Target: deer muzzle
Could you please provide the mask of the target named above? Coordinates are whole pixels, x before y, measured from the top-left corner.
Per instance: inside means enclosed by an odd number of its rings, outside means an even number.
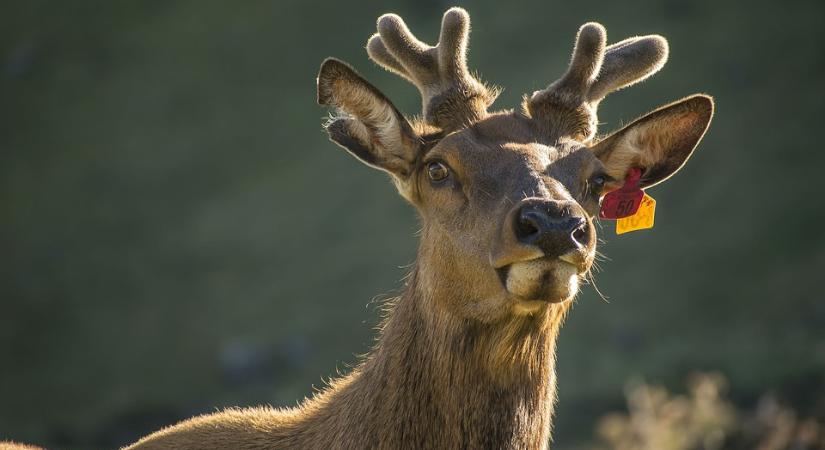
[[[509,211],[501,227],[498,241],[493,246],[490,257],[491,263],[496,270],[505,289],[515,296],[524,299],[554,302],[563,301],[574,296],[578,288],[578,276],[588,270],[595,245],[595,229],[583,210],[576,202],[529,198],[520,202]]]

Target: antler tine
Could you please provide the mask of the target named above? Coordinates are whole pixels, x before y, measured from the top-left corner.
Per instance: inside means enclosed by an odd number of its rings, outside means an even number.
[[[421,91],[423,116],[426,122],[443,130],[454,130],[486,116],[486,110],[497,96],[497,90],[488,88],[469,73],[466,62],[466,54],[470,25],[469,16],[465,10],[456,7],[448,10],[443,16],[439,42],[434,48],[418,40],[410,31],[402,19],[394,14],[386,14],[380,17],[377,23],[378,33],[372,36],[367,43],[367,53],[376,63],[412,82]]]
[[[573,95],[582,95],[586,93],[587,89],[599,73],[603,62],[606,44],[606,32],[603,26],[592,21],[582,26],[578,32],[574,49],[568,69],[564,76],[551,86],[551,90],[565,91]]]
[[[598,102],[610,93],[644,80],[660,70],[667,61],[669,53],[669,47],[666,39],[658,34],[640,37],[632,37],[611,45],[607,48],[604,59],[600,76],[591,87],[588,94],[589,102]]]
[[[568,113],[567,118],[560,127],[567,127],[566,132],[575,138],[586,140],[592,138],[596,131],[596,110],[600,101],[610,93],[640,81],[655,73],[665,64],[668,54],[668,43],[663,37],[656,35],[629,38],[606,47],[606,32],[603,26],[594,22],[583,25],[579,30],[570,64],[564,75],[546,89],[534,93],[525,103],[526,110],[529,115],[549,123],[561,111]]]
[[[459,8],[452,8],[443,15],[439,38],[438,49],[439,69],[443,78],[456,82],[461,82],[465,80],[474,83],[478,82],[469,75],[466,62],[466,52],[469,40],[470,20],[468,13],[464,10]]]
[[[376,33],[368,40],[366,48],[371,59],[386,69],[401,76],[414,84],[415,83],[406,70],[391,53],[387,50],[382,41],[380,35]]]

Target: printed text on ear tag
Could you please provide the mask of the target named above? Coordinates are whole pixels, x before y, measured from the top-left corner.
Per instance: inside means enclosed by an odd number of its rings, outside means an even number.
[[[618,219],[616,223],[616,233],[621,234],[633,231],[652,228],[654,224],[655,207],[656,203],[654,199],[645,193],[643,198],[635,214],[630,216]]]
[[[600,219],[619,219],[630,216],[636,213],[641,203],[644,194],[640,186],[641,169],[637,168],[631,168],[626,175],[624,185],[620,188],[606,194],[601,201],[599,215]]]

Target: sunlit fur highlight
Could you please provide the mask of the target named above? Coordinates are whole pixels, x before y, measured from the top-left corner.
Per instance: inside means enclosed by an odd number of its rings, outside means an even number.
[[[8,441],[0,441],[0,450],[45,450],[41,447]]]

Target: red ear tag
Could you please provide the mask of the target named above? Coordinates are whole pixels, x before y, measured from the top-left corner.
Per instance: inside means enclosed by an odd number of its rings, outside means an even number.
[[[605,195],[602,200],[599,215],[600,219],[620,219],[634,215],[638,210],[644,196],[644,193],[639,186],[641,174],[641,169],[637,168],[631,168],[628,172],[624,185],[620,188],[610,192]]]

